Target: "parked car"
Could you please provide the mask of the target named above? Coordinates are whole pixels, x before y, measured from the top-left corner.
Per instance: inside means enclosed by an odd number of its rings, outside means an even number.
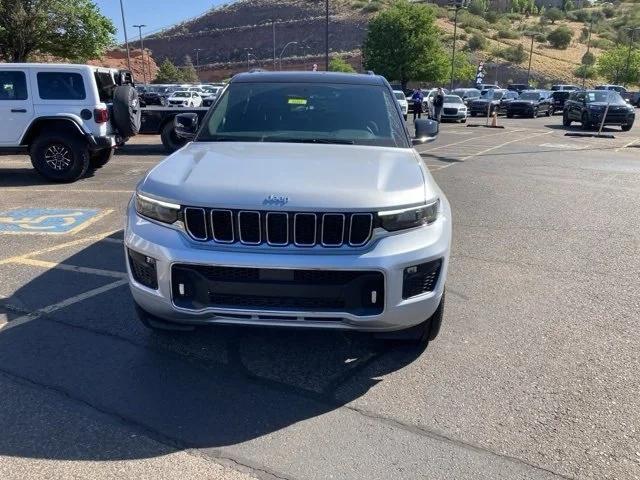
[[[555,113],[563,110],[565,102],[570,96],[572,91],[568,90],[556,90],[551,93],[552,110],[551,115],[555,114]]]
[[[402,114],[403,114],[404,120],[407,120],[408,114],[408,102],[406,97],[403,91],[401,90],[393,90],[393,92],[397,101],[400,106]]]
[[[573,92],[569,98],[565,102],[563,113],[563,125],[566,127],[570,126],[574,121],[581,122],[583,130],[601,126],[606,109],[607,112],[604,121],[604,125],[620,125],[623,131],[628,131],[632,128],[635,118],[635,109],[631,106],[627,104],[617,91],[611,90],[589,90]]]
[[[202,105],[202,98],[197,92],[193,91],[175,91],[167,100],[167,105],[173,107],[198,107]]]
[[[571,91],[578,90],[581,88],[577,86],[569,84],[556,84],[558,85],[554,85],[551,87],[551,91]]]
[[[469,114],[473,117],[478,115],[485,116],[493,115],[493,113],[499,111],[501,99],[506,95],[508,91],[503,89],[489,89],[484,91],[478,99],[472,101],[469,107]],[[508,93],[514,93],[513,91]]]
[[[447,199],[412,146],[436,138],[438,123],[427,119],[416,120],[416,138],[410,138],[391,88],[383,77],[371,75],[301,72],[263,72],[236,75],[200,124],[197,115],[189,113],[176,116],[177,133],[192,140],[145,175],[129,204],[124,236],[129,283],[141,322],[152,329],[191,329],[199,325],[234,324],[369,331],[424,345],[438,334],[443,315],[445,285],[451,241],[451,210]]]
[[[503,90],[499,85],[495,84],[491,84],[487,83],[489,84],[480,84],[476,85],[476,88],[482,92],[482,91],[489,90]]]
[[[479,89],[473,88],[457,88],[459,89],[454,89],[451,93],[460,97],[464,103],[468,106],[470,102],[480,97],[481,93]]]
[[[22,63],[0,63],[0,117],[3,121],[0,131],[0,150],[21,148],[28,151],[33,165],[37,172],[49,180],[59,182],[74,181],[84,176],[90,167],[97,168],[106,164],[112,157],[115,148],[137,134],[140,124],[140,107],[137,92],[131,82],[130,72],[86,65]]]
[[[629,98],[629,103],[636,106],[640,108],[640,92],[633,92],[630,99]]]
[[[515,116],[525,116],[535,118],[542,113],[546,114],[546,116],[550,116],[553,111],[553,105],[548,91],[540,90],[527,90],[522,92],[518,99],[510,102],[507,107],[506,114],[508,118],[512,118]]]
[[[510,105],[510,103],[518,99],[519,95],[517,91],[511,90],[506,90],[500,99],[498,107],[498,113],[506,114],[508,106]]]
[[[433,118],[434,114],[433,105],[433,101],[437,93],[438,88],[432,88],[427,90],[423,90],[424,97],[423,102],[423,112],[426,113],[429,118]],[[446,88],[442,88],[443,94],[447,94],[450,92]]]
[[[441,114],[441,121],[452,120],[458,122],[465,123],[467,118],[467,112],[468,110],[461,97],[457,95],[444,95],[444,102]]]
[[[507,88],[507,90],[515,91],[519,94],[523,92],[522,91],[526,90],[530,90],[531,88],[532,87],[527,84],[509,84]]]
[[[631,103],[631,94],[624,86],[618,85],[605,84],[601,85],[595,86],[595,90],[608,90],[615,91],[620,94],[623,99],[629,103]]]
[[[138,90],[140,101],[142,106],[153,105],[164,106],[165,100],[160,93],[161,89],[159,87],[152,85],[137,85],[136,88]]]

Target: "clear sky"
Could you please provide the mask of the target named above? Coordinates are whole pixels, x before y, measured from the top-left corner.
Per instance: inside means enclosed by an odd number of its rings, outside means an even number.
[[[231,2],[228,0],[122,0],[124,6],[127,25],[127,33],[130,39],[138,37],[138,29],[131,26],[135,24],[144,24],[148,26],[143,31],[148,33],[196,16],[215,6]],[[124,35],[122,29],[122,21],[119,0],[94,0],[104,15],[111,19],[118,30],[116,39],[120,42],[124,41]]]

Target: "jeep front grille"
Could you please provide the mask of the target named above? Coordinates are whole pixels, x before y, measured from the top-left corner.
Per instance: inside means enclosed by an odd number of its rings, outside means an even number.
[[[340,247],[345,245],[353,247],[363,246],[370,240],[373,230],[374,216],[370,213],[318,213],[209,209],[186,207],[183,211],[183,217],[186,230],[194,240],[226,244],[239,243],[247,245],[257,245],[266,244],[277,247],[292,245],[299,247],[312,247],[319,245],[326,247]]]

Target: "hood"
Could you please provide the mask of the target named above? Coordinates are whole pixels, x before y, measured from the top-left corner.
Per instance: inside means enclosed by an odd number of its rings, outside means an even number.
[[[534,100],[512,100],[511,103],[515,105],[515,104],[524,105],[533,105],[538,103],[538,101]]]
[[[454,109],[462,108],[466,108],[466,105],[458,103],[444,103],[443,106],[443,108],[456,108]]]
[[[185,205],[209,207],[282,210],[291,211],[331,211],[370,210],[401,207],[422,202],[437,195],[437,187],[426,181],[414,149],[343,145],[327,145],[287,143],[231,142],[195,142],[185,146],[152,169],[138,187],[140,191],[157,198]],[[272,196],[289,198],[285,206],[265,205],[265,198]]]

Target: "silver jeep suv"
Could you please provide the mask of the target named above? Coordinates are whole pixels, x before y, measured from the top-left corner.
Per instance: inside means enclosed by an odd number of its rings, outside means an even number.
[[[376,332],[425,344],[438,333],[442,317],[445,285],[451,239],[451,207],[412,145],[435,139],[438,123],[425,119],[416,121],[417,138],[411,138],[390,85],[380,76],[325,73],[259,73],[240,74],[231,81],[199,126],[197,114],[180,114],[176,119],[176,132],[193,140],[152,169],[139,184],[127,211],[125,246],[130,285],[141,321],[151,328],[184,329],[203,324],[236,324],[348,329]]]

